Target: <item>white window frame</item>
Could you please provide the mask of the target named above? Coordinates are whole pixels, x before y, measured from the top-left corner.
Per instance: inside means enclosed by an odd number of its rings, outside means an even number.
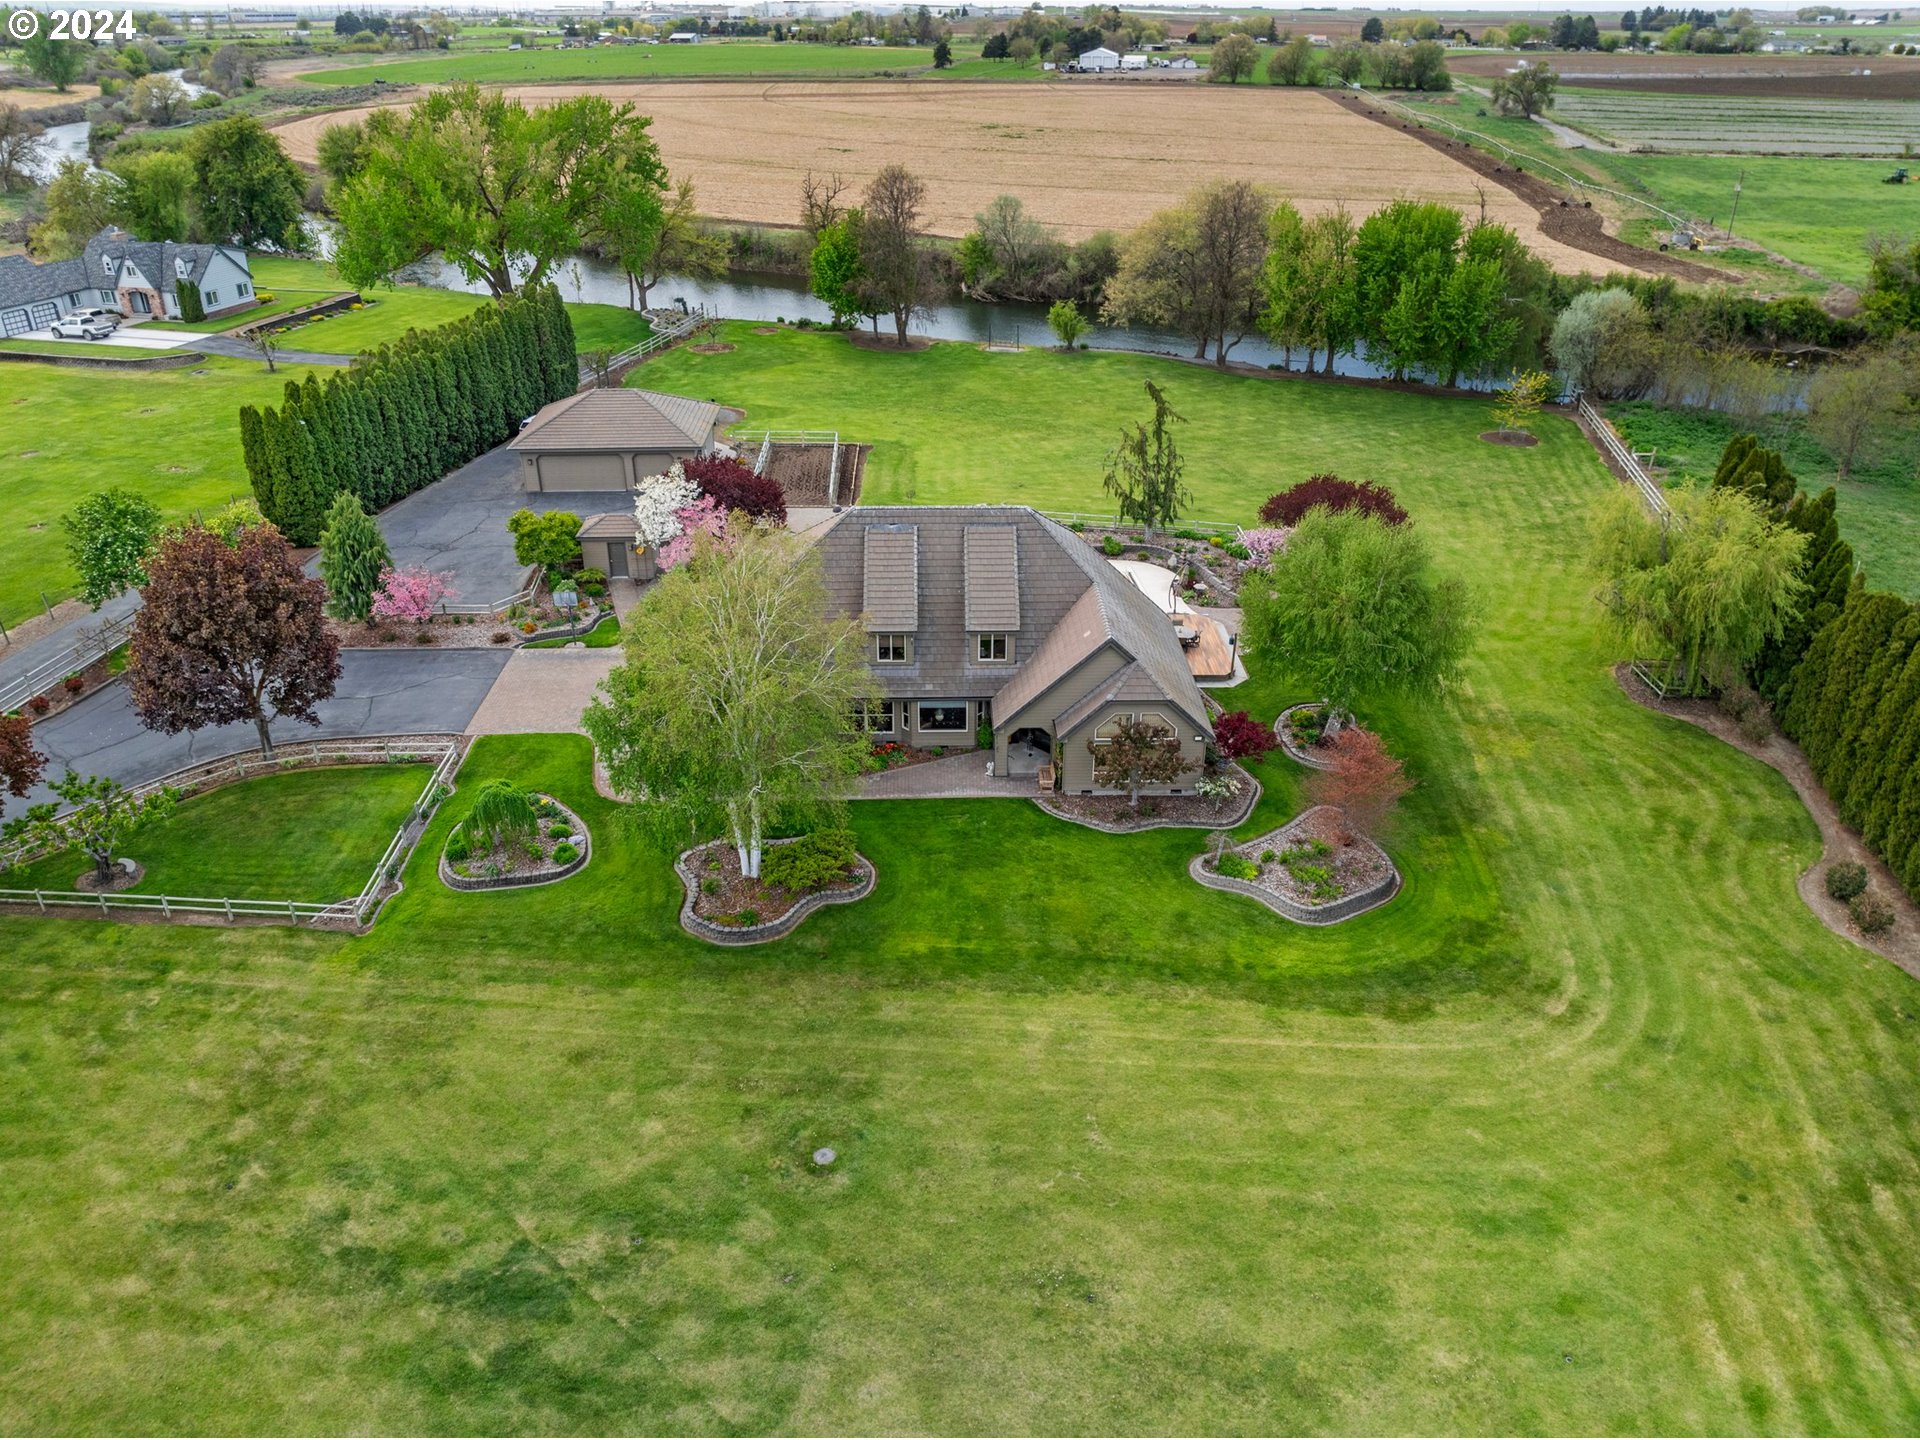
[[[975,636],[975,663],[998,665],[1013,663],[1014,657],[1015,635],[1009,632],[977,632]],[[1001,652],[997,656],[988,652],[997,647]]]
[[[1096,745],[1110,744],[1115,737],[1103,734],[1108,727],[1115,727],[1134,718],[1134,712],[1120,712],[1116,711],[1103,719],[1097,727],[1092,742]]]
[[[912,662],[913,652],[913,635],[907,632],[877,632],[874,637],[875,664],[889,665],[908,664]],[[892,655],[886,653],[890,647],[889,642],[898,642],[899,655]]]
[[[203,302],[206,306],[214,306],[218,304],[218,290],[210,290],[204,293]]]
[[[967,706],[965,701],[921,701],[916,703],[914,718],[916,731],[925,734],[968,734],[969,727],[966,721]],[[962,717],[959,726],[928,726],[924,721],[925,712],[929,709],[957,709]]]

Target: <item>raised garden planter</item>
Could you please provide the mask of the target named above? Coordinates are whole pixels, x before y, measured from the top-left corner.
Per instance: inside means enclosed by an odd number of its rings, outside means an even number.
[[[1325,925],[1348,919],[1384,904],[1400,890],[1401,876],[1386,853],[1370,840],[1357,836],[1346,846],[1328,838],[1335,830],[1331,808],[1322,806],[1307,810],[1283,827],[1222,851],[1222,866],[1238,865],[1254,873],[1235,875],[1216,870],[1211,852],[1198,855],[1189,863],[1189,875],[1205,887],[1249,896],[1286,918],[1302,924]]]
[[[459,862],[449,860],[444,844],[438,862],[440,880],[454,890],[474,891],[543,885],[566,879],[585,867],[592,855],[591,833],[577,815],[551,796],[533,792],[542,809],[537,835],[532,840],[511,840],[486,852],[474,852]],[[567,833],[559,836],[548,832],[565,825]],[[570,858],[560,851],[568,846],[573,852]]]
[[[1246,821],[1262,794],[1259,782],[1238,763],[1229,762],[1208,773],[1228,775],[1241,782],[1240,793],[1228,800],[1214,801],[1196,794],[1143,796],[1141,805],[1150,807],[1149,813],[1138,813],[1124,794],[1094,795],[1043,793],[1033,796],[1039,807],[1060,819],[1111,834],[1123,834],[1160,828],[1230,829]]]
[[[853,903],[872,893],[878,874],[870,859],[856,853],[853,871],[843,885],[797,893],[748,880],[740,874],[737,854],[727,842],[716,841],[688,850],[676,858],[675,867],[686,891],[680,915],[681,927],[696,937],[722,946],[745,946],[780,939],[794,930],[811,914],[824,906]],[[747,908],[760,918],[742,924],[738,916]],[[797,843],[794,839],[769,841],[766,849]],[[702,889],[702,881],[717,882],[712,894]]]
[[[1296,715],[1315,713],[1324,709],[1324,702],[1307,702],[1289,707],[1276,718],[1274,732],[1282,750],[1291,758],[1307,767],[1320,770],[1331,770],[1334,762],[1316,746],[1303,745],[1295,736],[1292,721]]]

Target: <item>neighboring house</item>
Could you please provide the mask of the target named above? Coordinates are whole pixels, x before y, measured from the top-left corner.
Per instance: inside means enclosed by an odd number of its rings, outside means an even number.
[[[1103,71],[1118,70],[1120,63],[1119,53],[1104,47],[1097,47],[1079,55],[1076,63],[1082,71]]]
[[[139,242],[122,230],[109,228],[92,237],[79,258],[40,265],[23,256],[0,257],[0,335],[14,336],[45,328],[73,309],[101,306],[116,309],[126,318],[181,318],[179,290],[182,283],[198,288],[205,315],[212,318],[256,305],[248,256],[237,246]]]
[[[990,725],[996,775],[1032,775],[1058,755],[1060,784],[1070,794],[1096,791],[1090,745],[1129,715],[1163,727],[1197,772],[1211,733],[1207,710],[1170,617],[1081,537],[1025,507],[984,505],[947,507],[859,507],[842,513],[816,542],[835,613],[860,616],[868,638],[868,661],[886,699],[863,721],[874,737],[923,747],[974,748],[979,726]],[[1161,791],[1178,794],[1192,785],[1191,773]]]
[[[1197,63],[1192,57],[1183,55],[1171,57],[1165,61],[1165,68],[1173,70],[1193,71],[1198,68]]]
[[[1145,54],[1129,54],[1122,57],[1120,65],[1120,69],[1130,71],[1147,69],[1149,65],[1149,57]]]
[[[640,479],[664,472],[674,460],[711,454],[722,412],[717,405],[684,397],[637,389],[593,389],[550,403],[530,419],[508,446],[521,456],[520,489],[529,492],[631,491]]]

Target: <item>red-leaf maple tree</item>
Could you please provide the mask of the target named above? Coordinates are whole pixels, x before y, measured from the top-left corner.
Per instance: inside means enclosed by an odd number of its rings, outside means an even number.
[[[1375,838],[1411,786],[1400,761],[1389,753],[1377,735],[1350,725],[1342,729],[1325,748],[1331,752],[1332,769],[1315,773],[1309,785],[1314,803],[1332,807],[1340,814],[1341,843],[1350,843],[1356,834]]]
[[[263,753],[272,754],[271,721],[282,717],[318,725],[317,705],[332,696],[340,672],[339,645],[323,620],[323,583],[304,574],[291,546],[271,525],[243,528],[232,544],[198,525],[169,535],[151,562],[131,640],[127,674],[135,711],[146,727],[168,734],[249,719],[255,724]]]
[[[7,793],[17,798],[24,798],[39,780],[47,761],[32,745],[30,720],[23,716],[0,716],[0,783]]]

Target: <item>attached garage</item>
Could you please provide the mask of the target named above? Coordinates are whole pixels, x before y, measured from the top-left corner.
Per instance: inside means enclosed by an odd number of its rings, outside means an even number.
[[[628,492],[643,478],[661,473],[675,461],[712,453],[721,414],[719,406],[681,396],[634,389],[595,389],[554,402],[532,417],[509,445],[521,458],[520,484],[522,491],[556,493]]]
[[[26,309],[23,307],[0,311],[0,334],[9,337],[22,335],[33,328]]]

